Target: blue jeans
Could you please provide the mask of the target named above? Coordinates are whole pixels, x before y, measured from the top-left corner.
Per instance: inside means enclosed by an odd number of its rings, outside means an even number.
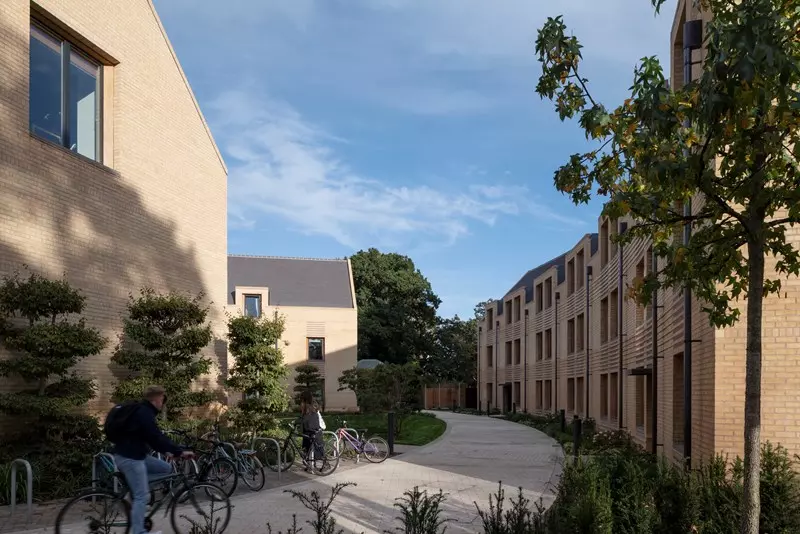
[[[117,455],[114,456],[117,468],[124,475],[131,494],[132,502],[130,534],[144,534],[148,532],[144,526],[147,503],[149,499],[150,490],[149,481],[166,476],[173,472],[173,468],[171,464],[149,455],[143,460],[136,460]]]

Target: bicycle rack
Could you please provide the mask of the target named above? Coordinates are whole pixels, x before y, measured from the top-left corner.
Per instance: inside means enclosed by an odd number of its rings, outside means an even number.
[[[33,483],[32,468],[29,462],[23,459],[16,459],[11,462],[11,484],[10,493],[11,501],[10,505],[11,515],[13,515],[16,507],[17,491],[17,470],[20,465],[26,469],[26,479],[27,485],[26,489],[27,497],[27,508],[26,521],[29,522],[32,514],[32,507]]]
[[[97,490],[97,460],[104,457],[114,468],[114,473],[117,473],[118,471],[114,457],[112,454],[106,452],[102,452],[95,455],[92,462],[92,490]],[[117,477],[113,477],[113,489],[116,494],[120,491],[119,484],[119,480]],[[95,498],[93,495],[92,501],[94,504]]]
[[[277,451],[277,463],[276,461],[279,482],[282,478],[282,472],[281,468],[282,460],[280,443],[276,439],[267,437],[262,437],[254,436],[251,443],[251,449],[256,450],[256,443],[260,441],[269,442],[274,443]]]
[[[221,442],[224,451],[227,458],[234,462],[235,462],[238,455],[236,448],[234,444],[230,442]],[[229,449],[231,452],[230,456],[227,451]]]

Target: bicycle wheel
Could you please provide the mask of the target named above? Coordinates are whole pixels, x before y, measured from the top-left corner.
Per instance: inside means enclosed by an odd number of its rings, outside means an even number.
[[[244,470],[240,473],[240,477],[250,490],[258,492],[264,487],[266,480],[265,470],[259,459],[255,455],[255,451],[239,451],[242,456],[240,461]]]
[[[378,436],[374,436],[363,442],[363,455],[372,463],[380,463],[386,460],[389,456],[389,449],[387,441]]]
[[[277,452],[274,447],[265,441],[261,441],[257,446],[257,452],[261,458],[262,464],[267,466],[271,471],[278,472],[278,464]],[[282,444],[280,468],[282,472],[289,470],[295,463],[295,453],[291,446],[285,447],[286,443]]]
[[[231,496],[236,490],[238,483],[238,475],[236,465],[230,460],[226,458],[218,457],[207,460],[207,462],[203,467],[199,479],[202,483],[209,483],[217,486],[223,489],[227,496]]]
[[[338,467],[340,459],[339,451],[337,446],[337,442],[333,440],[329,440],[323,443],[324,454],[322,459],[314,458],[312,462],[312,469],[313,473],[322,476],[327,476],[335,472]]]
[[[130,532],[130,503],[112,493],[99,490],[84,493],[67,502],[56,517],[55,534],[82,534],[87,532],[109,534],[126,534]]]
[[[201,482],[187,487],[178,494],[172,504],[170,514],[170,523],[175,534],[192,534],[198,532],[210,534],[221,534],[227,527],[231,517],[231,504],[229,496],[221,487],[205,482]],[[177,502],[187,502],[187,505],[178,505]]]

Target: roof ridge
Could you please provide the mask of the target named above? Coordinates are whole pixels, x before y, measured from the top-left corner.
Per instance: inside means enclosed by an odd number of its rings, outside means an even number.
[[[323,258],[301,257],[282,256],[260,255],[236,254],[228,254],[228,257],[249,258],[272,259],[297,260],[308,261],[317,261],[340,262],[346,262],[348,258]]]

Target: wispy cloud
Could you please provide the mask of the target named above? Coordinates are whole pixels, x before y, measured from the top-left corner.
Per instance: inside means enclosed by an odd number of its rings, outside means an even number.
[[[328,236],[349,247],[357,248],[367,244],[396,244],[423,239],[449,244],[469,233],[471,224],[494,224],[499,217],[523,215],[580,227],[582,221],[558,214],[536,200],[524,186],[497,182],[464,184],[466,177],[449,181],[453,185],[443,189],[425,185],[388,185],[377,178],[360,175],[336,154],[337,144],[347,141],[330,134],[307,120],[287,103],[242,91],[224,93],[207,107],[213,126],[231,167],[229,183],[229,210],[232,224],[240,228],[257,228],[263,215],[277,216],[290,224],[295,231]]]

